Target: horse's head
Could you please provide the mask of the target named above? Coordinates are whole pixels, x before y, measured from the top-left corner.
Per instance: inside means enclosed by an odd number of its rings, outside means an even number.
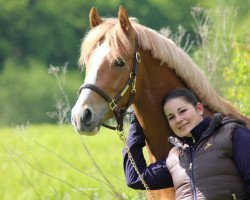
[[[131,92],[133,90],[137,68],[135,70],[136,35],[134,30],[132,27],[127,14],[124,8],[120,7],[118,14],[118,19],[101,19],[95,8],[92,8],[89,15],[91,30],[84,39],[81,49],[81,55],[79,61],[80,65],[85,65],[86,69],[86,75],[84,83],[81,87],[79,97],[75,105],[72,110],[72,123],[76,128],[79,133],[92,135],[98,131],[101,123],[114,116],[114,115],[119,118],[119,111],[128,105],[126,104],[131,101]]]

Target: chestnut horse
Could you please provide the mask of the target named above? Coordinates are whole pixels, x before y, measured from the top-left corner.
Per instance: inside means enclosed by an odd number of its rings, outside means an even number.
[[[103,122],[115,115],[111,110],[119,111],[129,106],[128,102],[132,103],[133,108],[140,124],[143,128],[147,143],[150,160],[152,163],[156,160],[166,158],[171,146],[167,140],[167,137],[173,134],[164,115],[161,104],[163,97],[170,91],[179,87],[185,87],[194,91],[206,109],[204,116],[208,116],[215,112],[219,112],[225,115],[229,115],[246,121],[249,128],[250,124],[250,119],[240,114],[229,102],[218,96],[211,86],[204,74],[190,58],[187,54],[178,47],[170,40],[153,30],[141,25],[133,18],[129,18],[124,8],[121,6],[118,13],[118,18],[101,18],[98,14],[95,8],[91,9],[89,17],[90,21],[91,29],[84,39],[81,48],[81,52],[79,63],[86,66],[86,75],[84,84],[81,88],[79,97],[72,111],[72,122],[78,132],[87,135],[92,135],[96,133]],[[174,199],[174,188],[152,191],[157,199]],[[115,113],[117,120],[119,120],[119,114]],[[130,98],[133,94],[134,98]]]

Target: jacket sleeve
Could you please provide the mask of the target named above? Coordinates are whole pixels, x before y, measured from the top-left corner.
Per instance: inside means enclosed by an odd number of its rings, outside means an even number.
[[[173,185],[171,176],[166,167],[166,163],[165,159],[157,161],[147,166],[143,153],[142,149],[145,145],[145,139],[141,128],[138,123],[135,123],[130,126],[127,143],[133,158],[140,173],[150,189],[162,189],[168,187],[172,187]],[[145,190],[145,189],[140,179],[131,162],[125,149],[123,151],[124,162],[123,160],[124,171],[127,183],[128,186],[134,189],[138,189]]]
[[[250,194],[250,161],[249,157],[250,153],[250,129],[242,127],[238,127],[235,131],[233,137],[233,146],[234,160],[239,170],[239,171],[243,178],[244,182],[245,183],[247,192]]]

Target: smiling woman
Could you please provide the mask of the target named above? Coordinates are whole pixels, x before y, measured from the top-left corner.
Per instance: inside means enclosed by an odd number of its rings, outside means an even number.
[[[163,100],[163,109],[168,121],[171,128],[175,134],[179,137],[191,137],[192,135],[190,131],[202,121],[203,119],[202,115],[204,111],[203,105],[202,105],[191,91],[184,89],[180,89],[173,93],[173,92],[166,96]],[[181,97],[182,98],[177,98],[177,97]]]
[[[147,183],[149,188],[154,189],[160,189],[174,186],[176,190],[176,200],[191,199],[197,200],[200,199],[246,199],[250,193],[250,163],[247,153],[242,154],[243,151],[250,153],[250,149],[248,145],[250,142],[250,131],[246,126],[245,122],[228,117],[223,117],[218,113],[211,117],[202,118],[203,106],[189,89],[179,88],[167,94],[163,101],[163,109],[172,130],[178,138],[170,137],[169,141],[175,146],[170,151],[166,159],[159,160],[151,164],[147,167],[142,151],[142,147],[145,146],[145,139],[141,128],[137,120],[133,120],[129,132],[128,141],[128,145],[137,165],[142,177]],[[124,168],[128,187],[136,189],[144,189],[141,179],[137,174],[131,162],[128,158],[128,154],[124,151]]]

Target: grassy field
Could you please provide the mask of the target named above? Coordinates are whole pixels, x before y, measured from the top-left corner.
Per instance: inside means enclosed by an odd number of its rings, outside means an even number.
[[[1,149],[0,154],[0,178],[1,182],[0,193],[0,200],[34,200],[38,199],[49,200],[83,200],[87,199],[100,200],[123,199],[145,199],[145,192],[138,192],[128,188],[125,183],[122,166],[122,153],[123,143],[116,134],[115,132],[103,128],[98,135],[91,137],[77,135],[71,126],[43,125],[28,125],[8,128],[0,127],[0,145]]]

